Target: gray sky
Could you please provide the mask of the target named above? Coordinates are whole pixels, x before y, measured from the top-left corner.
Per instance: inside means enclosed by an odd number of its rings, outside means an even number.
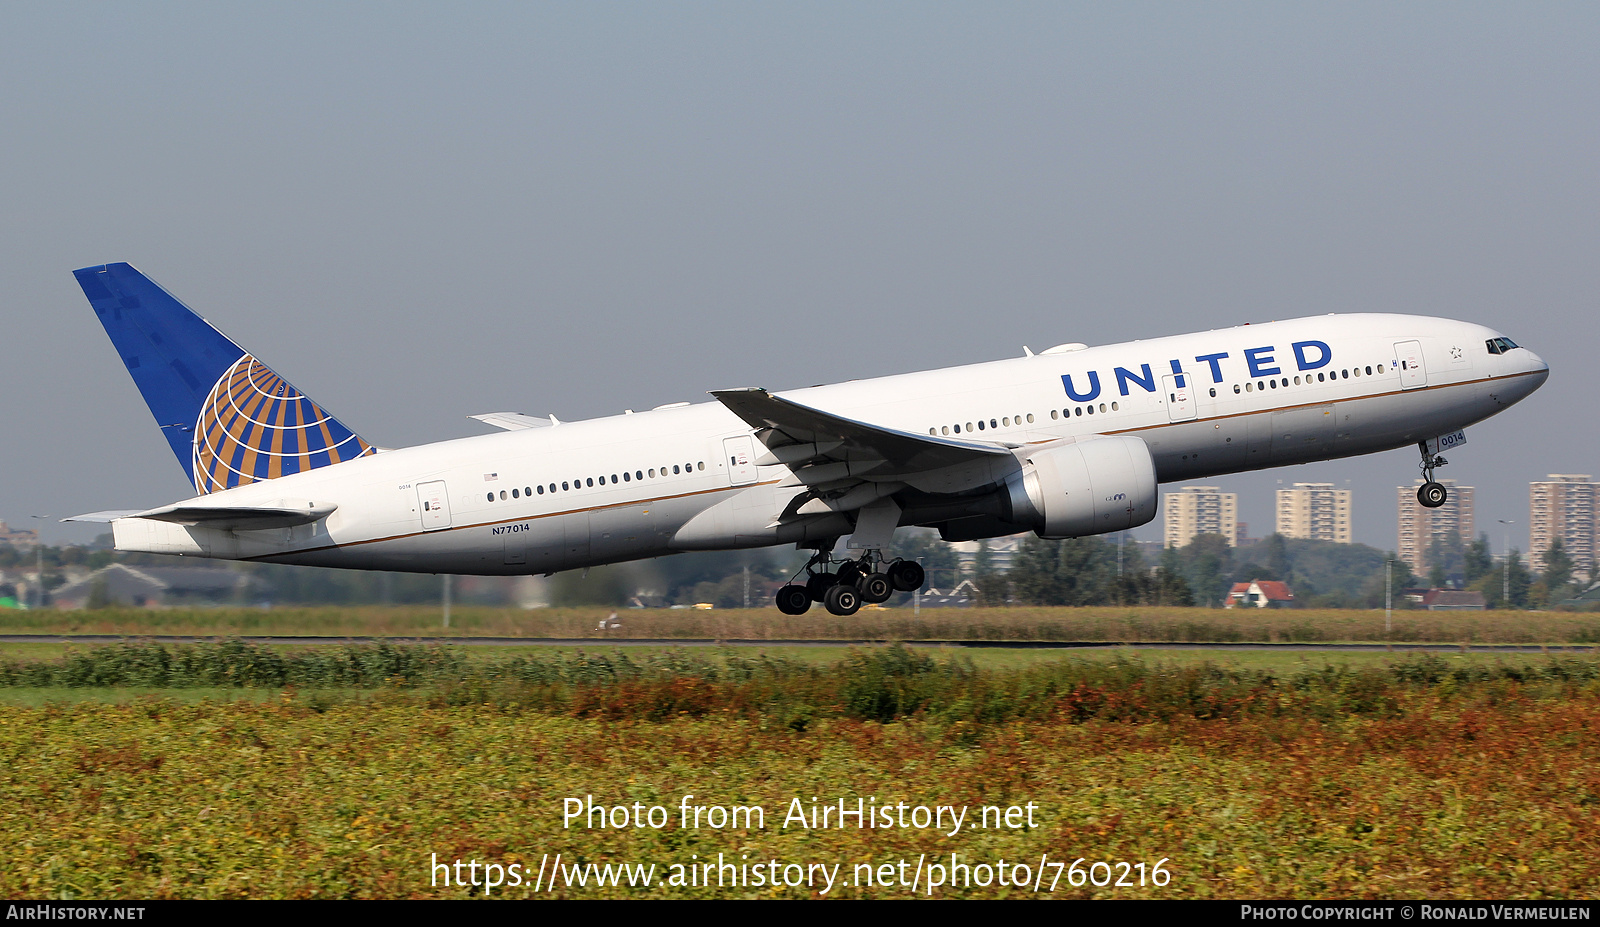
[[[486,431],[464,415],[508,409],[580,419],[751,384],[779,388],[1006,357],[1066,340],[1105,343],[1298,315],[1374,310],[1440,315],[1495,325],[1551,363],[1552,379],[1525,403],[1474,429],[1442,474],[1478,487],[1479,526],[1514,518],[1513,545],[1526,547],[1527,482],[1550,472],[1600,472],[1590,381],[1600,276],[1600,6],[1595,4],[691,4],[60,4],[8,4],[0,14],[0,319],[5,337],[0,369],[0,518],[26,528],[30,516],[161,505],[190,494],[181,471],[69,272],[87,264],[130,260],[373,442],[395,447]],[[1255,535],[1268,532],[1277,481],[1350,481],[1360,542],[1395,546],[1395,489],[1415,476],[1415,451],[1225,477]],[[51,524],[47,540],[88,540],[97,529]]]

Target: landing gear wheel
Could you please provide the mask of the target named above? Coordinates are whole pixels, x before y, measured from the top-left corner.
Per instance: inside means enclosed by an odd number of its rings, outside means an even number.
[[[888,600],[895,590],[894,585],[887,574],[879,572],[870,574],[858,581],[857,587],[863,602],[870,604],[879,604]]]
[[[921,588],[925,581],[925,571],[916,561],[903,560],[890,565],[886,573],[896,589],[900,591],[911,591]]]
[[[807,612],[812,602],[812,598],[806,586],[792,583],[780,588],[776,595],[776,603],[780,613],[797,616]]]
[[[847,616],[852,615],[858,611],[862,603],[861,596],[853,586],[841,583],[829,588],[824,599],[825,606],[829,612],[837,616]]]
[[[1429,481],[1417,490],[1417,501],[1423,506],[1429,508],[1437,508],[1443,506],[1448,499],[1448,492],[1445,486],[1437,482]]]
[[[837,572],[838,582],[844,584],[855,585],[866,572],[858,563],[852,562],[842,563]]]
[[[808,578],[805,584],[805,588],[811,600],[817,602],[824,601],[827,591],[840,581],[837,575],[828,573],[815,573]]]

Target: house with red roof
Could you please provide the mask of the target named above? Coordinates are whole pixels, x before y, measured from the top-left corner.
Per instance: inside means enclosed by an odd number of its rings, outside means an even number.
[[[1256,580],[1246,583],[1235,583],[1223,603],[1224,608],[1241,607],[1276,608],[1293,607],[1295,603],[1294,596],[1286,583],[1275,581]]]

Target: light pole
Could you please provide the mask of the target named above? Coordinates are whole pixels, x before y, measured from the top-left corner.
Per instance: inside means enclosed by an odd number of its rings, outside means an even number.
[[[1386,615],[1385,628],[1386,636],[1392,631],[1392,559],[1386,559],[1385,607]]]
[[[1126,531],[1118,533],[1117,554],[1117,602],[1119,607],[1127,605],[1124,599],[1124,587],[1122,583],[1123,571],[1123,551]]]
[[[1504,553],[1503,572],[1503,583],[1502,600],[1506,607],[1510,607],[1509,590],[1509,569],[1510,559],[1509,536],[1509,526],[1515,523],[1514,520],[1498,519],[1499,524],[1506,526],[1503,530],[1503,549]]]
[[[36,537],[36,585],[34,608],[43,608],[44,578],[42,563],[43,537]],[[31,519],[43,520],[51,517],[47,515],[31,515]]]

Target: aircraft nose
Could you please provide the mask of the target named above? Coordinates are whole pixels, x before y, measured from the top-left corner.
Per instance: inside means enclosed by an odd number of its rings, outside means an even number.
[[[1537,381],[1541,384],[1548,378],[1549,372],[1549,364],[1531,350],[1527,352],[1529,356],[1528,370],[1538,374]]]

